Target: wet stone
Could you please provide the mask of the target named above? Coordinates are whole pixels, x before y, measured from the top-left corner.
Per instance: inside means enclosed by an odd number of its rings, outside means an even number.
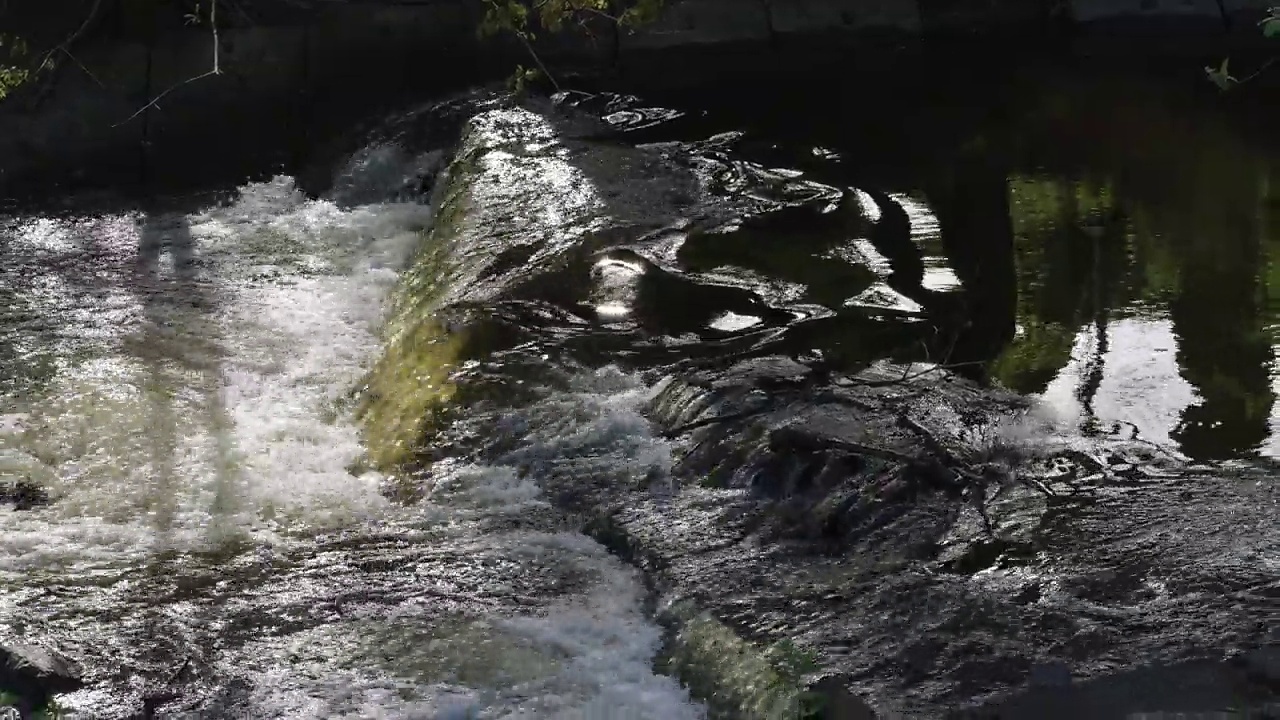
[[[1066,687],[1072,684],[1072,673],[1068,666],[1060,662],[1049,662],[1047,663],[1038,663],[1032,666],[1029,678],[1029,684],[1033,687]]]
[[[877,720],[878,716],[872,708],[860,697],[849,690],[848,679],[839,675],[828,675],[811,684],[808,691],[818,697],[816,705],[821,708],[821,719],[826,720]]]
[[[0,504],[12,504],[15,510],[28,510],[38,506],[47,504],[49,500],[48,492],[42,487],[29,481],[19,481],[11,483],[0,483]]]
[[[44,707],[52,696],[78,690],[84,686],[80,676],[80,669],[75,662],[48,648],[24,643],[8,642],[0,644],[0,689],[19,697],[27,706],[24,710],[28,711]]]
[[[1231,552],[1241,543],[1222,519],[1266,507],[1266,491],[1238,487],[1209,501],[1201,492],[1171,510],[1166,489],[1117,482],[1145,461],[1103,440],[1084,447],[1047,447],[1024,398],[919,364],[870,363],[852,343],[824,345],[846,329],[857,340],[872,324],[813,316],[786,326],[784,335],[708,334],[714,309],[774,331],[777,320],[744,288],[699,282],[695,265],[729,265],[767,276],[788,253],[726,263],[733,241],[767,250],[779,226],[793,246],[875,229],[863,217],[815,210],[841,204],[844,191],[753,164],[726,145],[668,143],[639,148],[592,142],[559,117],[560,143],[550,133],[524,137],[537,118],[509,113],[478,123],[471,156],[493,160],[476,166],[470,205],[457,225],[458,256],[476,263],[445,305],[559,308],[553,322],[520,315],[509,340],[558,351],[556,338],[575,338],[596,349],[573,356],[587,366],[621,363],[661,382],[636,414],[620,410],[618,424],[584,427],[577,402],[547,401],[539,423],[509,423],[507,442],[475,423],[472,442],[539,483],[548,504],[590,518],[586,529],[616,554],[644,571],[657,596],[683,598],[746,643],[765,648],[784,641],[816,650],[821,671],[840,674],[809,687],[829,699],[829,717],[871,717],[871,704],[887,716],[937,717],[941,710],[1032,689],[1032,711],[1096,678],[1119,676],[1116,688],[1085,692],[1072,717],[1107,717],[1143,679],[1125,672],[1153,658],[1221,645],[1230,629],[1257,621],[1256,600],[1203,588],[1242,588],[1265,599],[1271,581]],[[773,289],[821,282],[839,291],[873,279],[863,273],[816,275],[805,265]],[[526,222],[524,209],[594,187],[594,199],[539,222]],[[538,192],[550,156],[563,160],[566,184]],[[519,447],[542,423],[552,454],[528,454]],[[602,259],[624,266],[608,284],[591,268]],[[596,324],[603,299],[619,314]],[[468,423],[494,408],[475,403]],[[583,437],[569,452],[561,437]]]
[[[460,453],[519,468],[518,479],[536,480],[549,512],[587,518],[586,529],[617,556],[640,568],[658,598],[677,597],[716,629],[701,658],[717,660],[716,647],[789,643],[816,651],[821,672],[836,673],[808,687],[828,700],[828,717],[872,717],[871,704],[885,716],[929,717],[988,698],[987,716],[1044,719],[1066,695],[1074,695],[1066,718],[1105,717],[1163,707],[1162,687],[1182,688],[1205,667],[1140,672],[1154,658],[1218,652],[1260,621],[1258,607],[1276,588],[1266,568],[1238,551],[1254,539],[1240,532],[1240,518],[1259,525],[1273,500],[1264,486],[1221,478],[1231,491],[1195,492],[1172,504],[1168,487],[1129,481],[1135,459],[1107,439],[1077,447],[1051,446],[1024,398],[919,364],[870,363],[856,348],[821,345],[845,327],[829,318],[794,322],[782,335],[704,335],[713,307],[771,328],[773,320],[743,288],[701,283],[685,261],[717,266],[725,238],[768,241],[761,216],[777,210],[794,242],[822,243],[828,230],[844,240],[864,219],[811,210],[837,201],[842,192],[735,158],[731,148],[670,144],[640,148],[578,140],[555,142],[553,130],[527,113],[505,113],[478,122],[467,155],[474,163],[470,198],[449,239],[464,262],[443,314],[464,307],[495,316],[514,307],[558,308],[549,321],[522,314],[505,340],[471,348],[485,369],[496,344],[508,364],[524,342],[549,356],[562,351],[587,367],[622,364],[660,382],[645,402],[631,384],[582,388],[531,401],[534,409],[503,410],[490,400],[469,405],[453,440]],[[526,208],[575,197],[580,189],[589,200],[531,220]],[[607,288],[591,269],[601,257],[628,267]],[[594,323],[604,288],[619,315],[607,323]],[[554,155],[564,184],[539,186]],[[1219,698],[1185,696],[1177,707],[1208,707]],[[543,595],[536,571],[518,594]],[[514,412],[530,419],[501,425],[491,417]],[[860,277],[836,275],[824,281],[842,289]],[[782,253],[744,268],[765,273]],[[869,326],[854,317],[846,328],[855,336]],[[756,217],[735,230],[719,232],[746,214]],[[828,359],[844,350],[854,358],[837,366]],[[813,223],[805,238],[793,220]],[[516,582],[525,575],[498,566]],[[793,284],[808,283],[806,266]]]

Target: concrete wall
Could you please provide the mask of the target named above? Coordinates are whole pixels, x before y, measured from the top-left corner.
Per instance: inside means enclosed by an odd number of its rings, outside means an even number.
[[[503,76],[515,62],[529,63],[522,47],[510,39],[480,40],[475,31],[484,10],[480,0],[396,0],[385,4],[328,2],[307,12],[284,0],[250,3],[259,17],[221,31],[222,75],[179,84],[209,70],[213,42],[207,28],[186,26],[179,7],[149,26],[128,11],[130,0],[105,0],[110,28],[96,28],[97,45],[75,44],[76,64],[65,62],[55,82],[34,109],[11,98],[0,105],[0,197],[48,192],[50,183],[65,187],[141,183],[173,190],[191,183],[238,179],[294,165],[339,131],[401,103]],[[779,53],[803,53],[818,45],[850,47],[882,37],[902,39],[1006,30],[1034,37],[1052,21],[1072,23],[1087,32],[1168,32],[1171,28],[1221,36],[1229,31],[1260,36],[1255,24],[1270,0],[1207,0],[674,0],[659,22],[635,31],[617,31],[607,23],[595,24],[596,38],[568,36],[539,42],[540,53],[551,60],[588,69],[651,74],[664,83],[714,77],[722,71],[775,59]],[[49,3],[42,17],[59,15],[51,7],[60,3],[73,28],[92,0],[41,0]],[[149,99],[178,85],[159,102],[129,120]]]

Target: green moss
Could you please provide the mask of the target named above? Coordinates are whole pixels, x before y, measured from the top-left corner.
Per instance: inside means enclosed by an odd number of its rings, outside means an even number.
[[[466,338],[460,334],[445,332],[434,318],[423,319],[391,343],[370,374],[360,411],[370,462],[381,470],[392,471],[402,468],[413,459],[422,440],[445,412],[457,386],[449,379],[460,358]]]
[[[788,640],[783,640],[764,648],[740,638],[734,631],[707,613],[700,613],[688,603],[677,603],[666,614],[677,630],[668,662],[671,670],[718,714],[748,720],[800,720],[822,717],[822,698],[807,690],[806,677],[818,669],[816,657]]]
[[[438,204],[437,218],[395,294],[384,331],[385,351],[367,376],[357,414],[362,424],[370,463],[384,472],[398,472],[414,460],[427,434],[442,422],[458,387],[449,379],[464,356],[468,332],[448,330],[438,316],[440,302],[454,285],[457,264],[453,254],[470,204],[468,185],[476,167],[475,152],[459,154],[444,177],[445,190]]]

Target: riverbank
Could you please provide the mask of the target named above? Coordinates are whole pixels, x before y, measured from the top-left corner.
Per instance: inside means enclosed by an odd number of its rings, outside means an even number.
[[[525,49],[507,37],[480,39],[476,32],[484,8],[469,0],[442,0],[381,5],[340,5],[311,10],[267,3],[250,15],[225,14],[218,37],[220,75],[211,75],[214,40],[206,23],[191,24],[176,11],[142,21],[116,3],[94,3],[60,0],[59,14],[8,18],[13,31],[32,35],[32,57],[60,57],[58,69],[0,106],[0,197],[27,197],[107,187],[144,193],[264,178],[281,171],[324,178],[331,164],[348,152],[361,124],[434,97],[505,77],[516,64],[531,64]],[[868,14],[862,4],[827,0],[724,7],[711,0],[676,2],[654,26],[630,30],[598,27],[594,39],[571,34],[541,38],[537,51],[563,79],[588,87],[627,87],[649,92],[704,86],[710,82],[776,83],[812,68],[836,69],[852,78],[873,76],[920,52],[1026,59],[1044,53],[1178,58],[1201,60],[1261,44],[1254,22],[1261,10],[1249,2],[1178,5],[1074,2],[1059,10],[1048,4],[1000,3],[982,10],[896,0]],[[63,48],[79,18],[98,17],[92,33]]]

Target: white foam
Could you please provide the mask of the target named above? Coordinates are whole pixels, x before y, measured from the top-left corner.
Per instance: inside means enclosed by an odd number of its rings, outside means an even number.
[[[565,697],[546,699],[541,707],[513,709],[501,717],[544,717],[598,719],[626,718],[665,720],[702,717],[703,709],[690,703],[685,692],[670,678],[654,675],[651,665],[662,643],[659,629],[645,617],[638,601],[645,593],[634,574],[620,567],[618,561],[584,545],[585,537],[564,535],[551,538],[552,543],[563,543],[585,557],[594,559],[601,580],[587,595],[560,602],[543,615],[519,617],[499,623],[502,627],[535,640],[538,644],[557,648],[569,658],[561,674],[561,681],[577,687]]]
[[[109,606],[128,615],[127,622],[153,623],[152,614],[210,612],[207,625],[284,614],[343,596],[357,582],[377,582],[401,604],[371,604],[307,629],[227,647],[218,660],[224,672],[248,680],[245,716],[295,718],[545,718],[695,720],[706,714],[675,681],[652,672],[661,633],[643,614],[644,589],[636,573],[582,534],[562,531],[542,493],[542,482],[568,474],[587,479],[611,472],[624,481],[670,465],[669,448],[651,435],[637,408],[650,393],[636,378],[613,369],[583,376],[569,393],[550,398],[525,412],[522,446],[494,465],[439,463],[427,499],[411,509],[390,505],[379,492],[380,474],[348,472],[362,452],[359,434],[345,413],[344,398],[379,351],[378,331],[384,299],[428,220],[425,206],[385,204],[343,209],[330,202],[306,199],[286,178],[247,187],[238,202],[189,216],[111,217],[84,224],[39,220],[34,233],[45,246],[110,244],[113,261],[101,266],[101,292],[85,297],[76,286],[50,275],[40,309],[54,326],[69,320],[62,367],[45,389],[6,400],[0,436],[0,464],[14,472],[38,476],[56,501],[45,509],[0,512],[0,575],[12,589],[41,576],[93,579],[94,590],[67,602],[74,609]],[[348,537],[389,526],[406,542],[430,544],[465,561],[466,579],[495,594],[458,617],[444,617],[423,587],[458,582],[427,560],[409,572],[354,578],[340,557],[315,557],[305,573],[287,574],[219,595],[216,608],[182,609],[181,603],[131,610],[132,581],[116,579],[146,565],[157,551],[217,549],[246,539],[263,551],[310,547],[316,534],[339,530]],[[195,275],[183,279],[177,256],[140,271],[126,248],[143,242],[190,244]],[[502,568],[515,566],[549,583],[551,597],[524,598]],[[64,705],[90,715],[109,700],[99,688],[67,697]],[[457,670],[477,666],[497,679],[458,681]],[[540,517],[553,517],[542,530],[500,528],[538,523]],[[94,313],[102,297],[110,297],[110,313]],[[5,615],[20,609],[5,596]]]
[[[420,565],[405,581],[413,583],[404,601],[389,610],[364,615],[351,611],[333,623],[287,637],[263,640],[224,660],[228,667],[258,666],[249,715],[296,718],[485,718],[515,720],[701,720],[707,713],[674,679],[655,674],[652,666],[662,640],[659,628],[647,618],[643,606],[646,593],[638,574],[582,533],[525,529],[499,530],[484,521],[519,516],[521,529],[549,510],[537,483],[568,472],[587,481],[606,471],[634,478],[670,463],[669,446],[651,436],[638,411],[652,392],[632,376],[613,368],[577,377],[570,392],[550,397],[521,412],[521,447],[493,465],[445,461],[433,467],[434,486],[417,511],[431,534],[428,542],[467,567],[493,567],[483,578],[449,565]],[[483,584],[487,597],[510,600],[459,611],[438,599],[459,589]],[[519,598],[522,572],[566,591],[555,597]],[[300,591],[323,597],[332,592],[321,580]],[[321,602],[294,598],[300,605]]]
[[[645,616],[641,601],[645,592],[636,574],[583,535],[518,532],[471,537],[471,552],[516,560],[588,578],[588,587],[537,610],[514,613],[505,607],[486,614],[452,617],[428,601],[402,604],[391,617],[340,622],[281,639],[259,641],[225,662],[232,667],[251,663],[262,670],[254,675],[255,690],[248,713],[261,717],[322,718],[326,717],[568,719],[702,720],[706,713],[674,679],[654,674],[652,664],[661,644],[660,630]],[[469,685],[459,684],[457,674],[466,674]]]
[[[252,535],[267,542],[290,530],[313,532],[372,518],[386,511],[376,474],[353,477],[346,469],[363,453],[359,437],[341,403],[379,350],[378,330],[384,298],[429,221],[428,209],[418,204],[387,204],[342,210],[328,201],[306,199],[286,177],[244,188],[238,202],[192,215],[110,216],[91,221],[31,219],[19,234],[30,248],[68,254],[91,247],[107,254],[90,260],[100,281],[92,294],[53,270],[32,278],[29,306],[59,333],[52,338],[60,370],[46,393],[4,399],[23,424],[7,423],[0,437],[0,455],[6,467],[43,482],[57,502],[46,510],[0,514],[0,568],[19,570],[53,563],[119,561],[165,546],[190,550]],[[194,277],[179,278],[176,265],[162,262],[140,277],[133,254],[143,242],[189,244],[196,268]]]

